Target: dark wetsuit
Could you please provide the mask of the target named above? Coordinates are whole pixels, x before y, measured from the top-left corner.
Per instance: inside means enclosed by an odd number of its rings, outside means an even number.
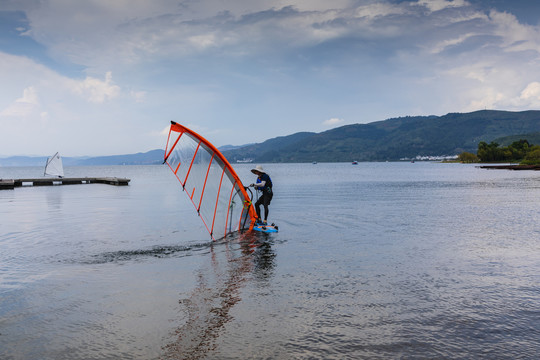
[[[259,198],[255,204],[255,208],[257,213],[258,218],[261,219],[260,210],[260,205],[262,204],[264,208],[265,213],[264,220],[267,221],[269,211],[268,206],[272,199],[273,195],[272,186],[272,182],[269,176],[265,172],[259,176],[261,182],[265,181],[264,187],[256,187],[258,191],[262,192],[262,195],[259,196]]]

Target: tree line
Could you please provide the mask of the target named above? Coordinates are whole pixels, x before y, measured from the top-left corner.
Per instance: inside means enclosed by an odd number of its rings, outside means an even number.
[[[478,149],[476,154],[465,152],[461,153],[458,157],[458,160],[465,163],[480,162],[513,162],[525,165],[540,165],[540,145],[532,145],[524,138],[505,147],[500,147],[500,144],[494,142],[488,143],[483,141],[478,144]]]

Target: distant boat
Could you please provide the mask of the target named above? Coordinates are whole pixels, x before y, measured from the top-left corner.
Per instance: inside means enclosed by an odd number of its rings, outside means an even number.
[[[357,165],[358,163],[358,161],[352,161],[352,165]]]
[[[245,158],[241,160],[236,160],[237,163],[252,163],[253,161],[253,159],[249,158],[247,159]]]
[[[312,164],[317,164],[317,161],[313,161]]]
[[[47,160],[47,161],[44,172],[44,176],[52,176],[62,178],[64,175],[63,165],[62,160],[58,152],[57,152]]]

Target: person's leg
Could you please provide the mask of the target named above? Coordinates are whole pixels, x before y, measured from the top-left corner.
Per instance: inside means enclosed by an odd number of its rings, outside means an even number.
[[[269,211],[268,205],[266,203],[264,206],[264,210],[265,214],[264,217],[264,221],[266,222],[268,217]]]
[[[266,193],[263,197],[264,215],[264,221],[266,222],[268,217],[269,211],[269,207],[268,207],[270,202],[270,198]]]
[[[257,214],[258,219],[261,219],[260,210],[260,206],[262,203],[263,197],[260,197],[254,205],[255,205],[255,209]]]

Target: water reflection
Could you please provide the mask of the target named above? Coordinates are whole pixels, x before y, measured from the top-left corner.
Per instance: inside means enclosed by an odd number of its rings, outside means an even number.
[[[187,297],[179,300],[185,314],[184,324],[175,330],[174,336],[175,340],[164,347],[163,359],[196,359],[203,358],[216,349],[216,340],[220,335],[225,325],[232,320],[231,309],[242,300],[241,295],[241,290],[252,278],[258,281],[267,281],[272,277],[275,264],[275,254],[271,245],[271,240],[267,234],[252,233],[239,235],[236,239],[212,245],[210,249],[210,263],[206,264],[197,271],[197,286]]]
[[[49,191],[45,192],[47,207],[49,208],[46,210],[53,212],[60,212],[62,209],[63,203],[63,199],[62,197],[64,192],[60,190],[57,186]]]

